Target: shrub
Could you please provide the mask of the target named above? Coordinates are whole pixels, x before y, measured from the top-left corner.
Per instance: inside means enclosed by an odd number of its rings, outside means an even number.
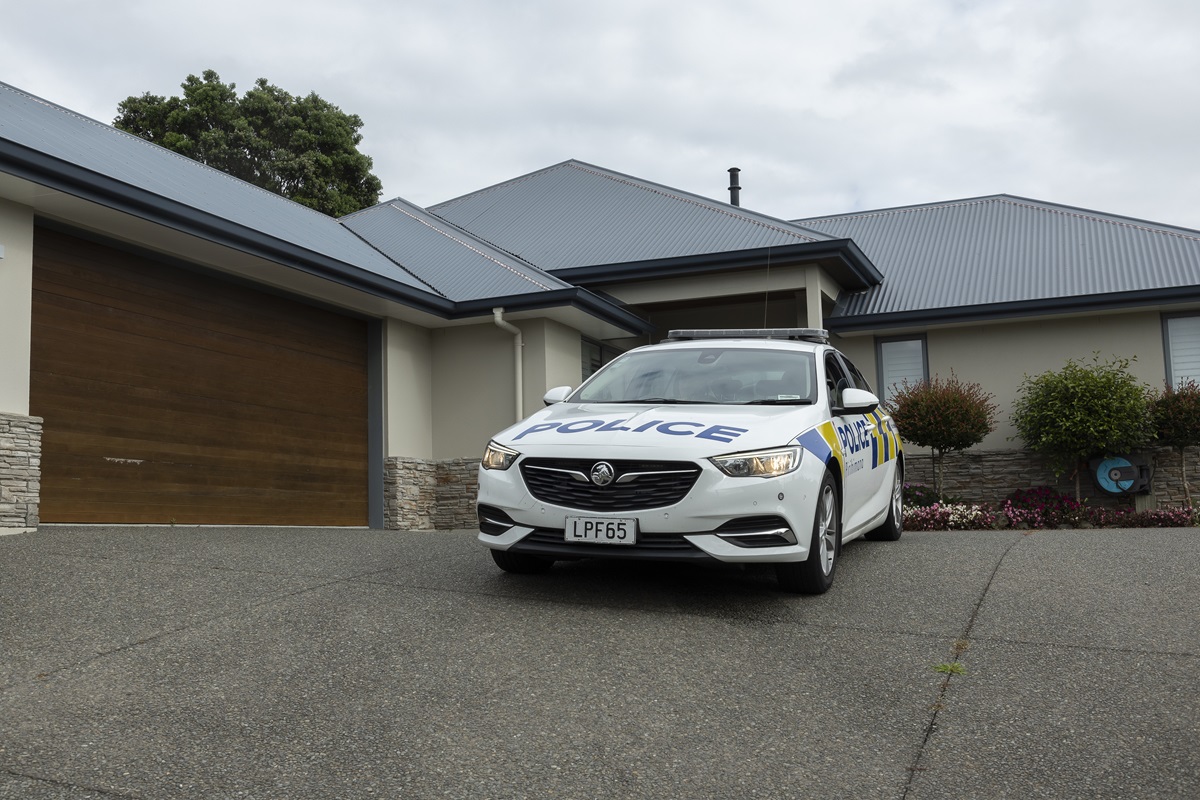
[[[929,447],[933,450],[935,474],[935,488],[940,498],[943,491],[942,467],[945,453],[969,448],[979,443],[995,429],[996,406],[991,402],[992,396],[975,383],[964,383],[952,373],[949,379],[941,379],[936,376],[931,380],[911,385],[906,381],[892,395],[888,402],[888,410],[897,426],[902,439],[918,446]]]
[[[1193,379],[1181,382],[1177,388],[1168,385],[1150,398],[1150,412],[1154,430],[1159,443],[1172,447],[1179,453],[1181,473],[1188,508],[1194,507],[1187,477],[1185,447],[1200,445],[1200,387]]]
[[[1101,363],[1097,354],[1089,366],[1071,358],[1059,372],[1048,372],[1033,378],[1025,376],[1013,409],[1012,422],[1028,448],[1043,455],[1057,476],[1075,469],[1076,499],[1080,494],[1080,467],[1092,456],[1126,453],[1148,442],[1153,436],[1150,419],[1148,387],[1137,382],[1128,370],[1130,360],[1117,358],[1110,362]]]
[[[903,488],[903,502],[905,508],[928,507],[939,503],[939,497],[935,490],[925,484],[914,484],[904,483]]]

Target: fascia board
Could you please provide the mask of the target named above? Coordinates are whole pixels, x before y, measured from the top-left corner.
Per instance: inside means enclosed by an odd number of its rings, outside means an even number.
[[[1132,292],[1123,292],[1065,298],[1054,298],[949,308],[920,310],[826,318],[826,326],[831,332],[844,333],[899,328],[913,328],[940,325],[995,321],[1028,317],[1110,311],[1158,305],[1192,303],[1200,301],[1200,286],[1187,286]]]
[[[670,258],[549,270],[556,277],[580,285],[598,285],[667,278],[764,265],[769,260],[777,261],[835,259],[845,266],[850,278],[845,288],[854,290],[865,289],[883,282],[883,276],[851,239],[843,239],[812,243],[808,243],[675,257]]]

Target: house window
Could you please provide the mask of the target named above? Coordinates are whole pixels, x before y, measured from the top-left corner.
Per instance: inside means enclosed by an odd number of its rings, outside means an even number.
[[[1164,332],[1166,356],[1167,379],[1171,386],[1178,387],[1181,382],[1193,380],[1200,384],[1200,315],[1166,317],[1164,321]]]
[[[879,379],[879,398],[886,403],[895,390],[906,383],[912,385],[928,380],[928,372],[925,337],[877,339],[877,359]]]
[[[586,380],[602,366],[615,358],[622,351],[588,338],[582,338],[582,366],[581,379]]]

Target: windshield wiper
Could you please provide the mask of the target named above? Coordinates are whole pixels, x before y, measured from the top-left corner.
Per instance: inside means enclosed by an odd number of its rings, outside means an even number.
[[[762,399],[747,401],[744,405],[811,405],[815,401],[805,398],[798,398],[796,399]]]
[[[645,398],[605,401],[616,404],[653,404],[657,405],[664,404],[714,404],[709,401],[691,400],[672,398],[651,397],[653,398]]]

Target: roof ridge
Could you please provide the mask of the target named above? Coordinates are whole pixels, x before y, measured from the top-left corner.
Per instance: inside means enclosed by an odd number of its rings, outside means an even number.
[[[531,276],[527,275],[487,253],[470,243],[433,224],[428,220],[397,205],[395,200],[388,202],[390,207],[448,239],[470,250],[476,254],[508,271],[522,279],[546,291],[553,291],[552,288],[536,280]],[[442,218],[430,214],[439,220]]]
[[[734,213],[710,202],[703,202],[695,196],[686,196],[670,190],[664,186],[634,179],[574,160],[571,160],[557,166],[569,166],[582,171],[636,188],[693,205],[699,208],[704,209],[803,240],[814,242],[823,241],[813,236],[807,236],[795,230],[768,223],[753,212]],[[791,224],[784,220],[779,221]]]
[[[1002,193],[953,201],[938,202],[818,217],[804,218],[809,220],[863,219],[970,206],[999,202],[1036,211],[1055,214],[1152,233],[1170,236],[1193,241],[1200,241],[1200,232],[1185,234],[1186,229],[1149,222],[1140,223],[1128,218],[1118,219],[1117,215],[1066,206],[1052,202],[1035,200]]]

